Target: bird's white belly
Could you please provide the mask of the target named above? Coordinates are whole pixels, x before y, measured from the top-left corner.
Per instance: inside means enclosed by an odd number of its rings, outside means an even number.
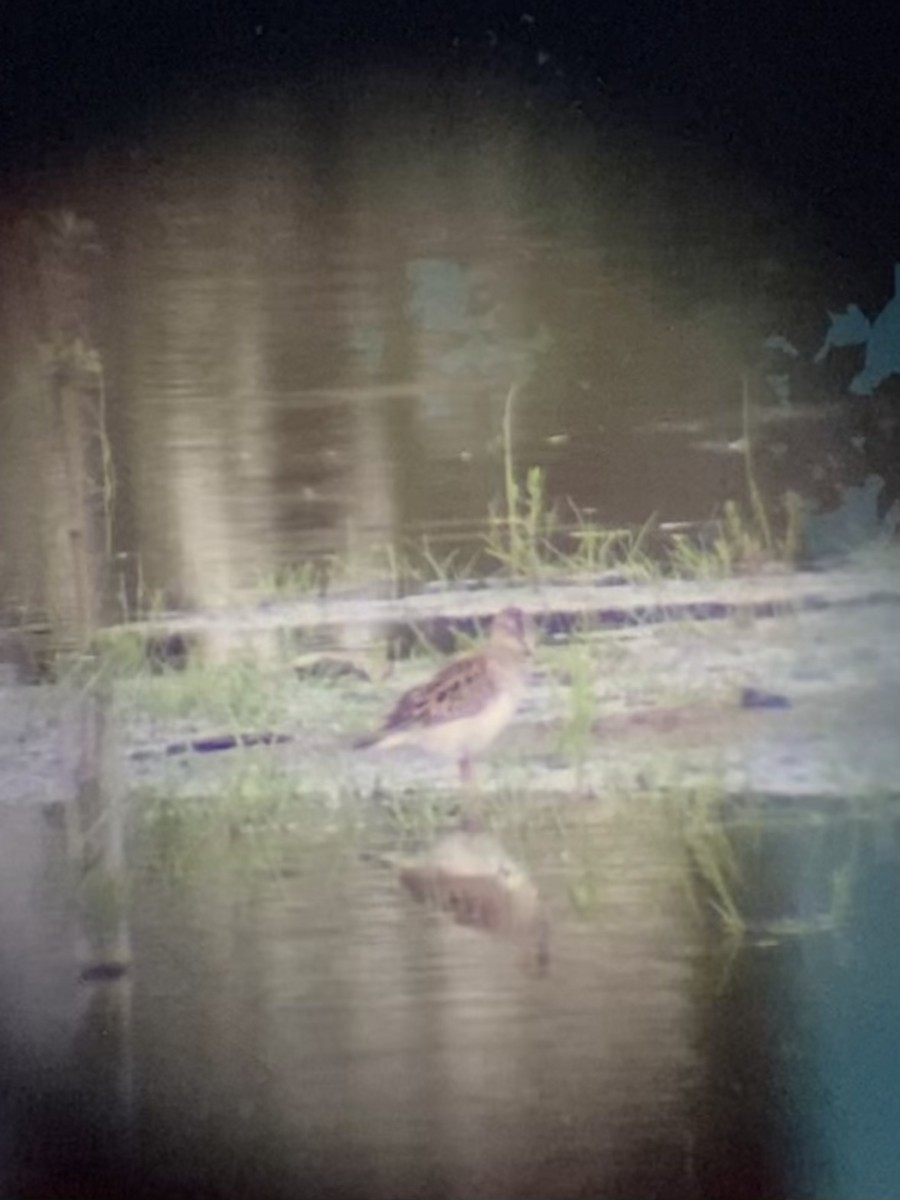
[[[418,726],[393,732],[382,739],[381,746],[415,745],[433,753],[456,759],[478,754],[488,746],[510,722],[518,706],[520,695],[503,692],[495,697],[476,714],[457,718],[429,726]]]

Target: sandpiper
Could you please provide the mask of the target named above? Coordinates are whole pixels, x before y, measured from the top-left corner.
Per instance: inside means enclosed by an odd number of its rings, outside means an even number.
[[[401,696],[379,730],[355,742],[357,748],[372,746],[389,747],[411,745],[457,760],[464,784],[472,780],[472,756],[486,749],[510,722],[522,698],[525,685],[525,662],[530,653],[526,619],[520,608],[508,607],[495,616],[485,647],[446,665],[430,680],[411,689]]]

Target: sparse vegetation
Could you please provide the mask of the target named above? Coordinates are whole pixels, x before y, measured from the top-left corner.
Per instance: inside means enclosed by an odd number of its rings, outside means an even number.
[[[242,853],[266,866],[272,839],[296,831],[305,840],[365,845],[375,832],[395,839],[432,839],[459,818],[459,795],[424,786],[398,790],[368,781],[365,790],[333,758],[304,754],[304,737],[342,742],[369,701],[364,688],[319,679],[298,687],[286,653],[267,660],[247,650],[219,663],[187,655],[177,664],[148,652],[147,636],[125,625],[102,633],[92,652],[74,664],[66,681],[84,689],[112,681],[120,720],[164,758],[169,747],[183,745],[157,783],[138,788],[132,814],[164,860],[188,872],[197,847],[217,843],[224,854]],[[768,511],[756,479],[747,382],[743,390],[745,498],[731,498],[705,532],[662,534],[652,514],[638,530],[605,529],[570,499],[552,498],[540,466],[521,471],[514,454],[515,387],[507,395],[502,426],[502,495],[490,512],[481,543],[465,547],[431,540],[361,547],[348,530],[345,555],[326,555],[261,576],[253,592],[261,599],[315,598],[379,583],[395,595],[431,584],[447,587],[476,575],[542,585],[551,581],[596,580],[612,575],[632,581],[719,578],[776,563],[795,564],[802,556],[804,509],[799,496],[787,494],[781,517]],[[748,851],[744,826],[729,812],[721,783],[714,781],[664,794],[677,818],[686,860],[688,894],[729,938],[795,936],[840,927],[853,905],[854,854],[822,860],[827,895],[813,916],[784,913],[762,919],[748,909]],[[600,699],[597,656],[581,628],[556,655],[552,673],[565,682],[557,694],[554,732],[574,798],[591,797]],[[185,764],[198,765],[190,743],[197,734],[239,735],[287,731],[300,741],[287,759],[269,747],[238,746],[224,754],[208,785],[184,788]],[[478,802],[501,831],[529,821],[544,830],[550,823],[561,841],[570,835],[569,816],[556,795],[530,806],[522,818],[523,794],[501,783],[498,792]],[[590,920],[602,913],[609,893],[603,865],[592,860],[591,838],[564,888],[571,910]],[[103,476],[96,489],[107,517],[107,552],[111,546],[112,465],[106,438],[102,370],[89,354],[78,369],[89,374],[98,399],[96,417]],[[139,563],[131,600],[122,579],[119,600],[125,621],[162,614],[164,597],[146,588]],[[685,686],[679,679],[645,683],[657,702],[684,706]]]
[[[577,794],[584,794],[588,789],[588,769],[594,744],[594,724],[598,715],[598,702],[595,677],[596,671],[595,661],[590,649],[580,637],[575,637],[565,648],[559,670],[564,680],[566,702],[560,707],[563,714],[560,730],[560,752],[572,764],[575,774],[575,789]]]
[[[490,507],[483,536],[441,551],[428,536],[398,546],[391,543],[354,549],[358,540],[348,535],[346,554],[322,556],[295,567],[286,566],[259,580],[255,592],[263,599],[329,594],[360,585],[387,584],[396,595],[407,589],[435,584],[448,587],[457,582],[483,576],[534,583],[598,578],[614,575],[637,582],[671,577],[699,579],[721,578],[778,564],[797,565],[803,554],[805,514],[804,502],[796,493],[787,492],[777,521],[770,515],[756,477],[748,385],[744,379],[742,401],[746,498],[726,500],[720,515],[696,530],[662,533],[652,513],[638,529],[604,528],[570,498],[550,498],[543,469],[533,464],[522,473],[515,455],[514,419],[519,387],[511,387],[505,400],[502,425],[502,497]]]
[[[682,812],[684,844],[690,861],[689,883],[706,895],[709,906],[716,916],[725,934],[733,938],[741,938],[745,932],[746,922],[739,903],[739,891],[742,881],[738,860],[723,817],[724,796],[721,790],[712,785],[688,793],[685,797]]]

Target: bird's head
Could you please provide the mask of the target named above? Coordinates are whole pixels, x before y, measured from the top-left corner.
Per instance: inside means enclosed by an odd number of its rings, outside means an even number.
[[[517,607],[507,607],[497,614],[491,626],[490,640],[493,646],[503,649],[507,653],[512,652],[519,656],[528,656],[532,655],[533,624],[523,611]]]

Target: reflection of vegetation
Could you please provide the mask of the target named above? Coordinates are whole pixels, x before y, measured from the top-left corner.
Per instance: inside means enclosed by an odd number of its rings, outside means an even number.
[[[692,894],[712,909],[723,931],[732,938],[752,937],[756,945],[841,931],[850,919],[861,860],[861,843],[866,831],[875,829],[896,806],[896,799],[875,796],[825,820],[817,804],[808,802],[801,807],[773,811],[766,797],[745,800],[741,815],[729,812],[724,795],[708,788],[685,796],[683,812],[685,845],[690,858]]]
[[[122,621],[126,623],[134,621],[151,620],[163,617],[167,608],[165,592],[162,588],[151,589],[147,586],[143,569],[143,561],[139,554],[134,557],[134,579],[129,583],[127,566],[129,555],[117,555],[116,576],[114,584],[118,606]],[[101,634],[104,644],[129,631],[126,626],[111,629],[105,628]]]
[[[95,864],[90,869],[82,874],[77,893],[79,911],[96,944],[102,946],[113,942],[127,908],[128,898],[128,879],[119,872],[114,872]]]
[[[567,897],[569,905],[574,913],[582,919],[590,919],[602,913],[609,903],[609,881],[601,867],[592,860],[590,854],[582,853],[579,859],[570,864],[567,874]]]
[[[439,375],[454,377],[472,373],[481,377],[513,373],[521,377],[530,374],[536,363],[549,347],[550,335],[543,326],[530,336],[513,337],[507,327],[505,305],[499,299],[485,311],[475,297],[487,280],[474,269],[450,259],[420,258],[407,263],[406,273],[409,290],[407,313],[412,323],[437,340],[431,362]]]
[[[379,798],[379,807],[382,813],[387,816],[394,831],[404,837],[411,836],[418,838],[433,836],[445,826],[455,804],[448,806],[448,797],[425,792],[417,792],[398,795],[387,794]]]
[[[174,799],[165,787],[141,790],[136,807],[142,829],[151,830],[162,846],[190,845],[200,840],[224,838],[226,844],[268,834],[284,835],[299,830],[305,840],[316,841],[340,831],[349,832],[356,827],[358,811],[346,794],[347,803],[336,805],[317,790],[317,779],[307,777],[293,764],[275,758],[263,749],[236,749],[228,754],[228,769],[216,776],[216,786]]]
[[[103,525],[105,554],[110,558],[113,548],[113,506],[115,490],[115,477],[112,450],[108,434],[106,385],[102,359],[98,350],[76,337],[45,344],[40,347],[40,359],[43,369],[77,393],[78,403],[90,417],[89,425],[84,431],[85,440],[96,444],[98,454],[85,456],[89,458],[97,457],[99,478],[92,478],[89,471],[86,478],[88,501],[98,496]]]
[[[723,930],[732,937],[742,937],[746,925],[738,904],[737,893],[741,880],[737,857],[722,818],[723,794],[713,789],[703,789],[688,795],[684,803],[684,839],[694,872],[693,877],[707,894],[709,904],[720,920]]]

